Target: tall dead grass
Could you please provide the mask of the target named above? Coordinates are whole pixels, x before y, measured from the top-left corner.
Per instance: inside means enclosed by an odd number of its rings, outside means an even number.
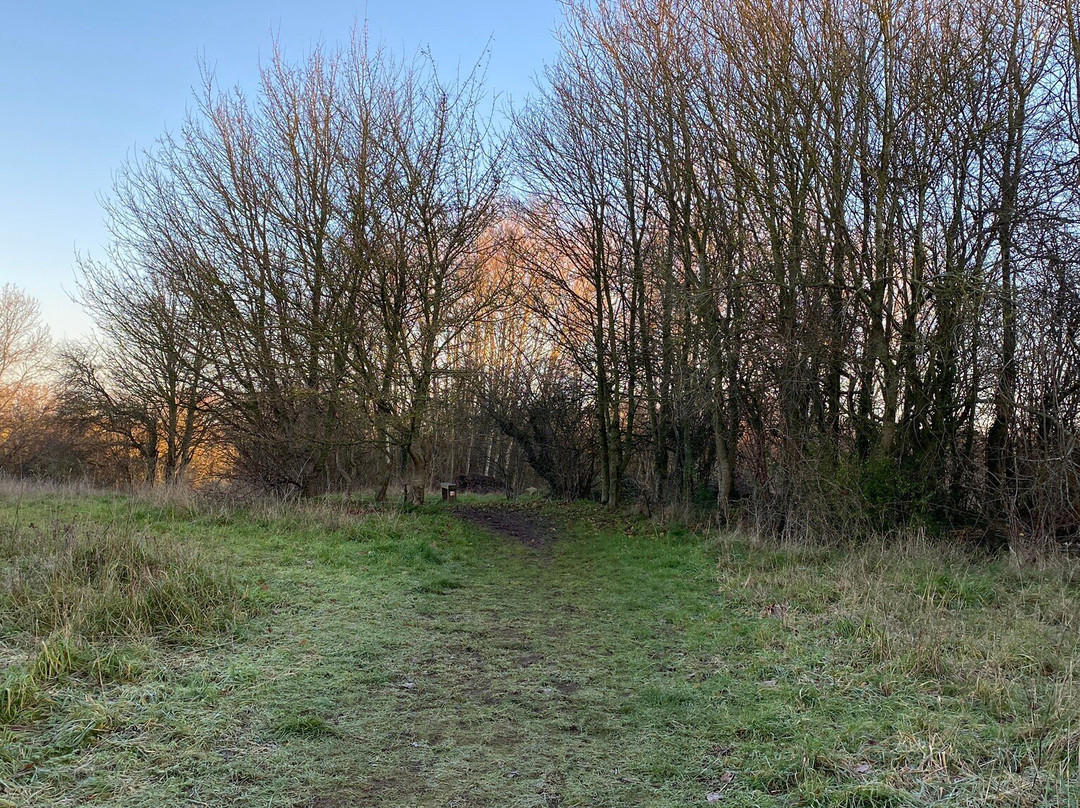
[[[100,682],[129,679],[140,673],[151,643],[187,644],[195,642],[200,634],[227,627],[241,612],[245,596],[229,575],[189,547],[137,531],[133,526],[118,524],[107,526],[55,521],[43,527],[16,521],[0,525],[0,656],[6,664],[0,674],[0,724],[29,722],[50,707],[49,683],[70,676],[81,676]]]

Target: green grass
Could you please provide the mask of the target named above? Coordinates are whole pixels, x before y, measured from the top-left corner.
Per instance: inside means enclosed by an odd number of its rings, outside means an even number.
[[[562,539],[546,551],[530,550],[461,523],[440,503],[408,513],[337,503],[242,508],[59,493],[0,498],[0,529],[21,537],[0,554],[0,662],[10,669],[0,692],[0,805],[37,806],[679,806],[714,803],[739,806],[1066,805],[1079,804],[1080,692],[1076,678],[1080,570],[1065,560],[1022,568],[1008,558],[988,561],[925,544],[837,549],[782,548],[617,518],[592,505],[521,504],[565,525]],[[41,551],[34,534],[66,559],[63,535],[126,537],[190,570],[178,599],[205,603],[200,611],[154,609],[155,619],[118,618],[115,606],[57,627],[48,607],[11,606],[10,593],[31,584]]]

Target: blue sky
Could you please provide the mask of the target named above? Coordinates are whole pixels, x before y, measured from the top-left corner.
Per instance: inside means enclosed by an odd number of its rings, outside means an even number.
[[[443,2],[427,0],[369,0],[366,4],[323,0],[259,2],[236,0],[181,2],[0,0],[0,284],[14,282],[39,299],[56,338],[80,336],[90,323],[68,296],[75,288],[75,252],[101,255],[107,238],[99,199],[108,192],[113,172],[133,150],[148,147],[165,129],[177,127],[190,103],[192,87],[199,82],[198,58],[213,66],[220,84],[251,86],[276,34],[289,56],[298,60],[317,42],[333,43],[347,40],[354,25],[367,20],[372,39],[409,54],[426,45],[444,70],[475,63],[490,41],[489,87],[519,102],[533,89],[533,76],[554,58],[556,46],[552,32],[560,16],[558,0]]]

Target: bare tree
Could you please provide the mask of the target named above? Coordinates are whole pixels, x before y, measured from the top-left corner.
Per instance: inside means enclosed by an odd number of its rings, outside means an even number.
[[[0,288],[0,468],[11,471],[21,468],[41,434],[51,402],[44,381],[50,356],[51,342],[49,331],[42,321],[39,302],[14,285],[7,284]]]
[[[165,284],[165,273],[140,265],[137,254],[114,252],[108,264],[98,263],[86,258],[80,259],[80,298],[95,320],[98,336],[82,344],[71,345],[60,355],[65,408],[69,416],[122,439],[145,462],[145,483],[173,485],[183,481],[199,450],[213,433],[213,423],[208,411],[206,371],[209,363],[207,331],[192,315],[189,304]]]
[[[9,395],[13,396],[21,386],[38,380],[46,367],[51,343],[49,331],[42,321],[39,302],[14,285],[6,283],[0,290],[0,390],[6,391],[0,399],[0,414]]]

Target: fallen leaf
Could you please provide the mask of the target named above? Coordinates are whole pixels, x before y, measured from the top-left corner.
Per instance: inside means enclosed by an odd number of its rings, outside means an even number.
[[[720,778],[720,782],[724,784],[728,784],[732,782],[735,778],[735,773],[731,771],[725,771]]]

